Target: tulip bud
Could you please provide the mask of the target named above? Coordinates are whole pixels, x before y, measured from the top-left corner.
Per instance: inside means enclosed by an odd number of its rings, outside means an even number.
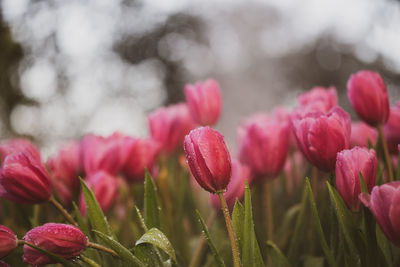
[[[23,240],[36,246],[53,253],[60,257],[67,259],[73,258],[81,254],[86,248],[88,244],[88,239],[80,229],[72,225],[52,223],[48,223],[41,226],[34,228],[25,234]],[[39,251],[25,244],[23,250],[24,250],[23,259],[26,263],[36,266],[47,265],[45,264],[55,263],[52,259]]]
[[[159,145],[152,139],[144,139],[134,138],[128,137],[125,143],[126,144],[125,148],[127,151],[127,159],[123,168],[123,171],[128,181],[132,182],[136,182],[143,183],[145,174],[145,169],[151,170],[155,162],[157,154],[159,149]]]
[[[359,198],[364,205],[369,208],[379,224],[386,237],[398,247],[400,247],[400,182],[398,181],[393,182],[373,187],[371,194],[363,193],[359,195]]]
[[[3,258],[13,251],[17,246],[18,241],[17,237],[12,230],[2,225],[0,225],[0,258]]]
[[[103,171],[99,171],[91,175],[86,178],[86,182],[89,188],[93,191],[95,196],[98,201],[101,208],[105,213],[110,208],[114,201],[118,193],[118,189],[119,183],[117,178]],[[84,199],[83,194],[81,194],[80,203],[80,210],[82,214],[86,214],[86,205]]]
[[[366,70],[362,70],[351,76],[347,84],[348,92],[347,90],[348,97],[355,111],[362,120],[374,127],[386,123],[389,116],[389,100],[385,84],[382,78],[378,73]]]
[[[148,116],[148,120],[150,131],[152,137],[155,141],[159,142],[161,150],[169,154],[175,151],[178,146],[180,147],[186,134],[188,134],[190,130],[194,128],[195,126],[194,122],[185,103],[181,103],[179,104],[171,105],[167,107],[162,107],[153,112]]]
[[[4,142],[0,143],[0,162],[3,162],[6,156],[13,153],[18,152],[23,152],[31,157],[35,158],[39,161],[41,161],[41,158],[40,153],[36,146],[30,141],[28,139],[18,138],[14,138],[16,139],[11,139]]]
[[[390,115],[388,120],[384,127],[384,133],[386,140],[388,144],[388,147],[391,153],[398,153],[397,149],[397,145],[400,144],[400,101],[398,101],[395,105],[390,108]]]
[[[376,181],[376,176],[377,160],[375,150],[365,148],[355,147],[350,150],[343,150],[337,154],[336,169],[336,183],[338,191],[346,204],[352,211],[357,212],[360,208],[360,202],[358,197],[361,192],[360,173],[361,173],[365,182],[368,191],[370,193]]]
[[[195,84],[187,84],[184,89],[187,103],[189,109],[192,116],[197,123],[204,126],[208,125],[213,126],[218,120],[221,112],[222,100],[219,84],[213,79],[209,79],[204,82],[199,82]]]
[[[223,137],[219,132],[214,130],[209,127],[200,127],[190,132],[185,138],[184,143],[184,147],[188,164],[193,175],[196,180],[203,188],[211,193],[216,193],[225,190],[229,182],[231,175],[231,158],[225,143]]]
[[[232,175],[226,191],[224,194],[227,204],[230,209],[233,209],[236,199],[241,200],[244,194],[246,179],[249,183],[252,180],[250,168],[236,160],[232,160]],[[214,194],[210,195],[210,200],[212,205],[216,210],[220,210],[220,200],[218,196]]]
[[[4,161],[0,170],[0,196],[15,202],[33,204],[44,202],[50,199],[53,189],[50,177],[47,171],[41,162],[37,160],[37,159],[22,152],[18,152],[6,156]]]
[[[257,114],[252,117],[243,123],[239,130],[239,153],[240,161],[246,164],[251,168],[253,173],[258,177],[275,178],[283,168],[288,152],[290,139],[289,138],[289,124],[287,120],[283,120],[276,116],[271,116],[267,114]]]
[[[324,171],[330,172],[335,170],[336,156],[338,152],[349,147],[349,143],[351,130],[351,122],[349,114],[339,107],[335,107],[326,113],[318,112],[312,112],[304,115],[301,110],[298,113],[297,109],[291,116],[292,126],[299,148],[310,162],[318,168]]]
[[[325,112],[327,112],[332,108],[338,105],[338,99],[336,89],[334,86],[327,88],[317,86],[306,92],[298,96],[297,99],[300,105],[302,106],[306,106],[310,105],[313,106],[320,111]]]
[[[378,133],[376,129],[363,122],[359,121],[361,122],[356,122],[352,123],[351,135],[350,142],[350,146],[352,147],[357,146],[364,147],[368,147],[368,141],[374,146],[375,146],[378,135]]]

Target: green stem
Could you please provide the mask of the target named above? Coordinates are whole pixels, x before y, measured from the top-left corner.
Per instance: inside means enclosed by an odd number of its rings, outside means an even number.
[[[49,200],[63,215],[67,220],[68,221],[72,224],[76,226],[78,226],[78,224],[64,208],[54,197],[55,196],[51,196],[51,198]]]
[[[267,228],[268,240],[269,240],[273,241],[274,237],[273,238],[274,230],[273,214],[272,205],[272,182],[271,180],[267,180],[265,184],[265,191],[266,203],[267,223]]]
[[[86,263],[90,266],[93,267],[101,267],[100,265],[91,259],[87,257],[82,254],[81,253],[80,258],[81,260]]]
[[[239,251],[237,245],[236,239],[233,227],[228,208],[223,192],[219,191],[217,193],[220,199],[221,204],[221,208],[223,212],[226,224],[229,237],[232,249],[234,267],[239,267],[241,266],[240,262]]]
[[[88,242],[88,247],[103,251],[108,253],[116,257],[119,257],[117,253],[113,250],[102,245],[96,243]]]
[[[388,149],[388,147],[384,134],[382,125],[379,125],[377,128],[379,132],[379,136],[380,136],[383,147],[384,154],[386,162],[389,175],[389,180],[390,182],[394,181],[393,171],[392,167],[391,160]]]

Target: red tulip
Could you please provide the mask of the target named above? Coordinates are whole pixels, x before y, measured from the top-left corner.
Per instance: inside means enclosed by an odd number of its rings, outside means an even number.
[[[387,141],[388,145],[389,148],[392,153],[398,153],[397,149],[397,145],[400,144],[400,101],[398,101],[395,105],[390,108],[390,115],[388,120],[384,127],[384,134]]]
[[[347,84],[348,92],[347,90],[348,97],[354,109],[360,118],[371,126],[376,126],[384,124],[388,119],[390,110],[389,109],[389,100],[385,84],[382,78],[378,73],[366,70],[362,70],[351,76]]]
[[[355,147],[350,150],[343,150],[337,154],[336,169],[336,183],[338,191],[346,204],[352,211],[357,212],[360,208],[360,202],[357,196],[361,193],[360,174],[361,173],[364,179],[368,192],[370,192],[375,185],[376,179],[377,160],[375,150],[365,148]]]
[[[338,99],[336,89],[334,86],[327,88],[317,86],[312,88],[311,90],[304,93],[298,96],[297,99],[301,106],[312,106],[317,109],[323,112],[328,112],[332,108],[338,105]]]
[[[37,158],[27,155],[30,153],[16,152],[6,156],[0,170],[0,196],[15,202],[33,204],[44,202],[50,199],[53,189],[50,177],[47,171],[41,162]]]
[[[194,177],[203,188],[211,193],[216,193],[225,190],[230,180],[231,174],[231,158],[222,135],[209,127],[201,127],[191,131],[185,138],[184,146],[187,162]]]
[[[396,181],[379,186],[375,186],[372,190],[371,195],[364,193],[360,194],[359,198],[364,205],[369,208],[379,224],[381,228],[389,240],[390,240],[398,247],[400,247],[400,182]]]
[[[127,151],[127,159],[123,168],[123,171],[128,181],[133,182],[140,182],[140,183],[144,181],[145,169],[151,170],[155,162],[157,154],[159,149],[159,145],[153,139],[127,138],[125,148]]]
[[[3,258],[13,251],[17,246],[18,241],[17,237],[12,230],[7,227],[0,225],[0,258]]]
[[[370,141],[373,146],[375,146],[378,135],[378,133],[376,129],[363,122],[359,121],[361,122],[356,122],[352,123],[351,135],[350,142],[350,146],[353,147],[355,146],[368,147],[368,141]]]
[[[297,110],[292,115],[292,126],[299,147],[307,159],[314,165],[321,170],[329,172],[334,171],[336,160],[336,154],[341,150],[349,148],[349,144],[351,129],[351,122],[349,114],[339,107],[335,107],[326,113],[318,112],[312,112],[305,115]]]
[[[199,124],[204,126],[209,125],[214,125],[218,120],[221,112],[222,100],[219,84],[213,79],[209,79],[204,82],[199,82],[195,84],[187,84],[184,89],[187,103],[191,114],[195,121]]]
[[[167,107],[162,107],[151,113],[148,117],[148,121],[151,134],[153,139],[160,143],[161,149],[165,152],[169,154],[175,151],[178,146],[180,147],[186,134],[188,134],[190,130],[194,128],[195,126],[194,122],[185,103],[181,103],[179,104],[171,105]]]
[[[276,116],[272,116],[267,114],[256,114],[246,121],[244,123],[239,130],[239,153],[240,161],[248,165],[256,176],[261,177],[275,178],[283,168],[288,152],[290,139],[289,138],[289,124],[287,119],[282,119]]]
[[[95,196],[98,201],[101,208],[102,208],[103,212],[107,212],[107,211],[111,206],[114,202],[118,193],[118,189],[119,183],[117,178],[103,171],[99,171],[91,175],[86,178],[86,182],[89,188],[93,191]],[[82,194],[81,193],[80,204],[80,210],[82,214],[86,214],[86,205]]]
[[[14,138],[16,139],[11,139],[4,142],[0,143],[0,161],[2,162],[5,158],[8,155],[17,152],[24,152],[25,154],[35,158],[39,161],[41,161],[41,158],[40,153],[36,146],[30,141],[28,139],[18,138]]]
[[[65,224],[48,223],[32,229],[24,236],[23,240],[55,254],[60,257],[67,259],[73,258],[81,254],[86,248],[89,240],[81,230],[74,226]],[[24,245],[24,249],[23,259],[26,263],[37,266],[46,265],[46,264],[55,263],[52,259],[35,249],[27,245]]]

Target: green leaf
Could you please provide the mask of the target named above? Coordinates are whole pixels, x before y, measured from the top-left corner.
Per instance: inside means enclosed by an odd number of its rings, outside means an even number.
[[[93,230],[93,231],[99,239],[101,239],[106,246],[111,248],[112,249],[117,253],[121,260],[127,264],[127,266],[135,266],[144,267],[145,265],[131,253],[128,249],[123,246],[118,242],[112,238],[106,235],[99,231]]]
[[[243,266],[249,267],[256,266],[265,266],[263,261],[255,234],[254,228],[254,224],[252,212],[251,193],[247,181],[245,187],[244,214],[243,236],[242,249],[242,262]]]
[[[242,255],[242,249],[243,235],[244,223],[243,225],[244,219],[244,208],[242,204],[236,199],[232,214],[232,223],[237,241],[240,255]]]
[[[277,267],[289,267],[291,266],[289,262],[275,243],[270,240],[268,241],[267,242],[268,250],[268,254],[271,260],[272,266]]]
[[[210,249],[213,255],[215,260],[216,266],[221,267],[225,267],[224,261],[223,260],[219,254],[210,236],[207,225],[206,224],[203,219],[198,210],[196,210],[197,215],[201,225],[203,229],[203,232],[204,234]]]
[[[160,259],[159,255],[153,246],[154,245],[147,244],[143,244],[134,248],[134,254],[138,259],[144,263],[146,267],[163,267],[163,263]]]
[[[146,232],[136,243],[136,247],[137,246],[141,244],[151,244],[159,248],[165,252],[168,256],[176,262],[176,258],[175,251],[170,242],[163,232],[156,228],[152,228]]]
[[[156,186],[155,186],[151,177],[148,171],[146,170],[144,190],[144,217],[145,223],[148,228],[160,228],[160,214],[161,208],[159,204],[159,200],[158,198]]]
[[[384,256],[385,261],[387,266],[392,267],[393,267],[393,259],[390,244],[388,240],[381,230],[378,224],[376,226],[376,237],[378,245],[382,252]]]
[[[139,219],[140,224],[144,231],[147,232],[148,230],[147,226],[146,225],[145,221],[138,207],[135,204],[135,210],[137,215]]]
[[[361,172],[361,171],[359,172],[360,182],[361,188],[361,192],[366,193],[368,193],[368,189],[366,184],[365,181],[365,180]]]
[[[311,210],[317,234],[323,251],[326,257],[328,262],[331,267],[336,267],[338,266],[333,256],[330,248],[328,247],[321,224],[313,194],[310,183],[309,178],[306,178],[306,183],[307,193],[309,200],[311,208]]]

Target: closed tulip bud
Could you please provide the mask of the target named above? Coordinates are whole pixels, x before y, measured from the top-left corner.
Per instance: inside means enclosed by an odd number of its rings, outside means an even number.
[[[384,127],[384,133],[386,140],[388,144],[388,147],[391,153],[398,153],[397,149],[397,145],[400,144],[400,101],[398,101],[395,105],[391,107],[390,111],[390,115],[388,120]]]
[[[360,208],[360,202],[358,197],[361,192],[360,173],[361,173],[365,182],[368,191],[370,193],[376,181],[376,176],[377,160],[375,151],[372,149],[369,150],[366,148],[355,147],[350,150],[343,150],[337,154],[336,169],[336,183],[338,191],[346,204],[352,211],[357,212]]]
[[[236,160],[232,160],[232,175],[226,191],[224,194],[227,204],[230,209],[233,209],[236,199],[241,200],[244,194],[246,179],[249,183],[252,178],[250,168]],[[220,198],[216,195],[210,195],[211,204],[215,209],[220,210]]]
[[[0,258],[3,258],[13,251],[17,246],[18,241],[17,237],[12,230],[2,225],[0,225]]]
[[[334,86],[327,88],[316,86],[318,87],[313,87],[311,90],[306,92],[302,94],[297,97],[298,103],[302,106],[306,106],[310,105],[323,112],[327,112],[332,108],[338,105],[338,99],[336,89]]]
[[[349,148],[350,135],[351,131],[351,122],[349,114],[339,107],[335,107],[326,113],[318,112],[312,112],[305,115],[300,111],[299,114],[296,110],[292,115],[292,126],[298,145],[298,146],[308,160],[314,165],[321,170],[328,172],[334,171],[336,162],[337,153],[344,149]]]
[[[0,162],[3,162],[6,156],[13,153],[17,152],[21,152],[25,153],[25,154],[35,158],[39,161],[41,161],[41,158],[40,153],[36,146],[30,141],[28,139],[18,138],[14,138],[16,139],[11,139],[4,142],[0,143]]]
[[[366,70],[362,70],[352,75],[351,76],[347,84],[347,90],[348,97],[353,107],[353,108],[361,119],[373,127],[386,123],[389,116],[389,99],[385,84],[381,76],[375,72]]]
[[[249,166],[256,177],[260,177],[275,178],[282,170],[288,154],[290,140],[289,137],[289,124],[287,119],[281,119],[277,115],[273,116],[266,114],[256,114],[242,124],[242,125],[239,129],[239,156],[241,162]]]
[[[191,114],[195,121],[199,124],[204,126],[208,125],[213,126],[218,120],[221,112],[222,100],[219,84],[213,79],[209,79],[204,82],[199,82],[195,84],[187,84],[184,89],[187,103]]]
[[[25,234],[23,240],[36,246],[53,253],[65,259],[71,259],[81,254],[86,248],[88,244],[88,239],[80,229],[72,225],[52,223],[48,223],[41,226],[34,228]],[[36,266],[47,265],[45,264],[56,263],[52,259],[39,251],[25,244],[23,250],[24,251],[23,258],[24,262]]]
[[[129,182],[137,182],[141,183],[144,181],[145,171],[146,169],[150,171],[152,168],[155,162],[159,148],[159,145],[154,140],[149,138],[148,139],[132,138],[130,137],[126,139],[125,146],[126,151],[127,149],[127,159],[124,165],[123,170],[125,176]]]
[[[0,196],[15,202],[30,204],[42,203],[50,199],[52,195],[53,186],[49,175],[42,163],[35,158],[22,152],[18,152],[6,156],[0,170]]]
[[[363,122],[353,122],[352,125],[350,142],[350,146],[352,147],[357,146],[364,147],[368,147],[369,143],[369,142],[374,146],[375,146],[378,135],[378,133],[376,129]]]
[[[175,151],[178,146],[181,147],[185,135],[189,133],[195,126],[195,124],[189,112],[188,106],[184,103],[180,103],[166,107],[162,107],[158,109],[153,112],[148,116],[148,120],[150,131],[152,138],[160,144],[160,149],[165,153],[169,154]]]
[[[119,182],[117,178],[103,171],[99,171],[87,177],[86,178],[86,182],[89,188],[93,191],[95,196],[98,201],[101,208],[102,208],[103,212],[107,212],[108,210],[114,202],[118,194],[118,190]],[[80,210],[82,214],[86,214],[86,205],[84,199],[83,194],[81,194],[80,203]]]
[[[364,205],[369,208],[379,224],[386,237],[398,247],[400,247],[400,182],[397,181],[373,187],[371,194],[364,193],[360,194],[359,198]]]
[[[230,180],[231,174],[231,158],[225,143],[223,137],[219,132],[214,130],[209,127],[200,127],[190,132],[185,138],[184,143],[184,147],[188,164],[193,175],[196,180],[203,188],[211,193],[217,193],[225,190]]]

